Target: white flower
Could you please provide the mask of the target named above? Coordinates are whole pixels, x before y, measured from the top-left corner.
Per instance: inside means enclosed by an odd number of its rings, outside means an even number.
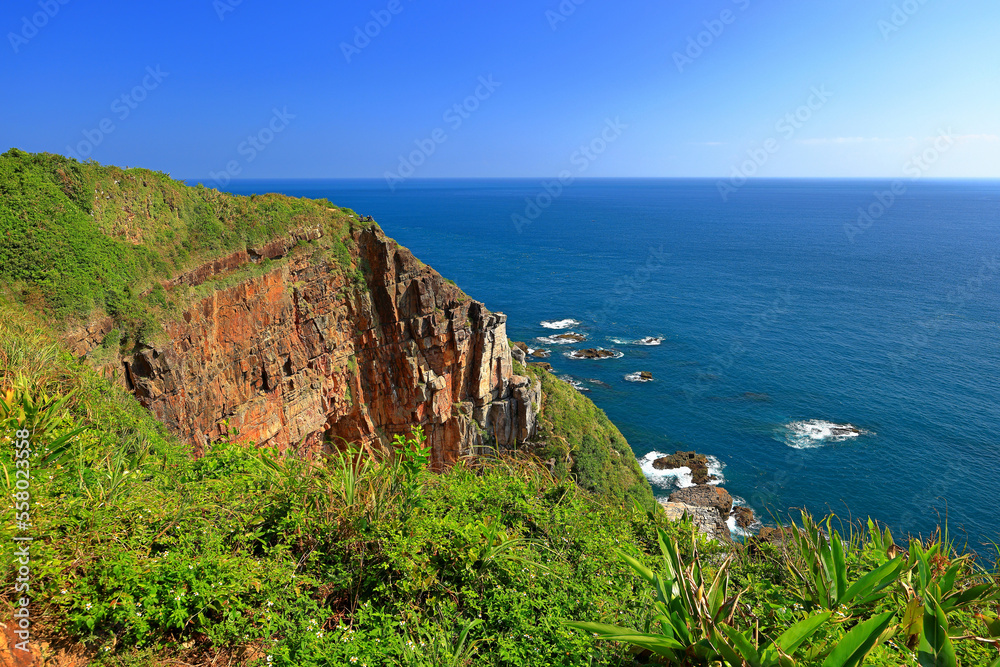
[[[61,592],[61,594],[65,594],[67,593],[66,589],[62,589]]]
[[[92,608],[92,604],[91,603],[87,603],[85,607],[88,610]]]

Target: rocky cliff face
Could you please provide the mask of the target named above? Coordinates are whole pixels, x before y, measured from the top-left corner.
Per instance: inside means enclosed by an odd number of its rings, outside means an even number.
[[[433,461],[439,468],[488,446],[510,447],[534,438],[541,386],[513,373],[504,314],[489,312],[374,227],[353,231],[353,261],[363,269],[364,285],[358,284],[336,263],[297,253],[267,272],[211,294],[184,312],[183,321],[167,323],[168,343],[144,349],[124,361],[125,381],[144,405],[199,450],[231,429],[261,444],[318,450],[347,442],[369,445],[422,424],[432,448]],[[317,229],[218,261],[172,281],[190,286],[264,258],[282,258],[298,240],[314,239],[323,233]],[[93,334],[74,342],[84,352]]]

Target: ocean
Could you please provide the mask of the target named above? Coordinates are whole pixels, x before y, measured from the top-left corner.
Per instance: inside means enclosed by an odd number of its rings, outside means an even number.
[[[727,490],[772,522],[799,508],[848,520],[878,518],[898,534],[927,534],[946,520],[953,540],[986,554],[1000,535],[996,498],[1000,497],[1000,181],[754,180],[722,197],[715,181],[696,179],[593,179],[560,186],[551,180],[411,180],[390,191],[383,180],[286,180],[233,182],[226,190],[241,194],[271,192],[326,199],[375,218],[386,232],[492,310],[507,313],[509,337],[550,352],[549,363],[603,409],[627,437],[660,497],[691,481],[682,474],[655,471],[650,464],[657,454],[691,449],[709,455]],[[586,347],[613,349],[614,357],[596,360],[571,358],[572,350]],[[587,336],[585,343],[563,344],[551,336],[571,331]],[[646,370],[653,381],[634,381]]]

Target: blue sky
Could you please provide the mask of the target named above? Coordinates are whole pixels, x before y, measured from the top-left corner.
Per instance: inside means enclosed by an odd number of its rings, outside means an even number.
[[[513,0],[491,3],[445,0],[390,0],[268,3],[257,0],[181,0],[165,3],[6,0],[0,10],[0,90],[0,151],[9,147],[89,156],[103,163],[149,167],[199,181],[227,173],[240,177],[377,177],[404,170],[416,177],[492,176],[551,176],[570,168],[589,145],[586,176],[702,176],[903,177],[911,159],[947,145],[922,172],[929,177],[1000,177],[1000,4],[993,0],[837,0],[719,0],[686,3],[645,0]]]

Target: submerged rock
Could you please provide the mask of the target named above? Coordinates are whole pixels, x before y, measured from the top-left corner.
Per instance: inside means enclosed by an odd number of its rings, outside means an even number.
[[[618,356],[616,352],[612,350],[601,349],[597,348],[589,348],[582,350],[578,350],[573,353],[573,358],[596,359],[603,359]]]
[[[700,507],[709,507],[717,510],[723,521],[728,519],[733,506],[732,496],[723,488],[705,485],[701,485],[681,489],[672,493],[669,499],[672,502],[679,502]]]
[[[573,332],[566,332],[568,333],[557,334],[550,337],[552,339],[561,341],[574,342],[581,342],[587,339],[585,335]]]

